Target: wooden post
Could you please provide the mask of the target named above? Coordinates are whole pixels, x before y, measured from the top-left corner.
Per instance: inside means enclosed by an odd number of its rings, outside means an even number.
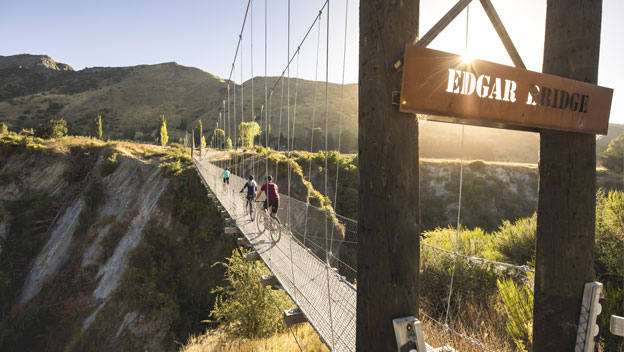
[[[418,121],[414,114],[399,113],[397,105],[392,104],[392,92],[399,92],[401,87],[401,74],[392,66],[404,51],[405,45],[418,36],[419,0],[390,1],[386,0],[368,0],[360,2],[359,101],[359,162],[360,170],[359,197],[357,301],[357,351],[397,351],[392,321],[396,318],[418,316],[419,232],[419,186]]]
[[[594,281],[593,258],[595,230],[596,164],[595,135],[543,130],[540,134],[539,191],[537,226],[537,239],[533,338],[534,352],[574,351],[584,283]],[[564,1],[548,0],[547,8],[543,72],[596,84],[597,80],[600,39],[602,0],[574,0]]]

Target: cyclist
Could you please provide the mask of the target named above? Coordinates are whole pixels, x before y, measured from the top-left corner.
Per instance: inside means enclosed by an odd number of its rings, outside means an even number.
[[[272,182],[273,176],[269,175],[265,177],[267,182],[261,187],[260,191],[257,195],[255,200],[257,201],[264,191],[267,196],[267,200],[264,201],[264,209],[268,209],[268,206],[271,206],[271,216],[277,219],[276,215],[279,207],[279,199],[278,186]]]
[[[246,187],[247,189],[247,194],[246,198],[251,201],[255,198],[258,189],[257,184],[254,179],[254,177],[252,174],[248,176],[248,180],[243,187],[240,192],[242,194]]]
[[[223,178],[223,183],[227,183],[229,186],[229,182],[230,174],[229,168],[227,168],[221,173],[222,174],[218,177]]]

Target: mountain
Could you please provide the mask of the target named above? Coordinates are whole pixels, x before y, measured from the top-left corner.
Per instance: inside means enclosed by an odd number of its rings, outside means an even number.
[[[5,122],[11,130],[18,131],[23,128],[33,128],[45,121],[62,117],[67,120],[70,134],[87,135],[95,115],[102,115],[104,138],[155,141],[159,114],[164,114],[167,118],[170,140],[177,141],[201,119],[203,124],[203,134],[209,137],[216,126],[228,92],[226,80],[199,69],[170,63],[124,67],[94,67],[77,71],[44,55],[17,55],[13,56],[0,56],[0,122]],[[234,137],[239,122],[255,119],[265,130],[264,112],[270,111],[270,147],[286,150],[291,140],[295,149],[309,150],[313,129],[314,135],[313,151],[325,148],[325,130],[330,150],[339,147],[343,153],[357,153],[357,121],[358,89],[357,84],[340,85],[331,83],[327,85],[328,96],[326,108],[325,83],[294,78],[254,77],[239,85],[232,84],[229,101],[220,127]],[[523,162],[535,163],[538,159],[539,135],[534,133],[466,126],[464,130],[464,158],[490,161]],[[429,121],[425,115],[420,130],[421,157],[457,159],[461,157],[461,126]],[[597,137],[597,153],[604,151],[610,140],[624,132],[624,125],[610,125],[609,135]],[[268,97],[265,103],[265,85]],[[294,131],[294,138],[288,133]]]

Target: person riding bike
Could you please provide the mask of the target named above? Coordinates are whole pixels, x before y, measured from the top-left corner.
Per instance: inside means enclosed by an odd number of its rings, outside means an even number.
[[[265,192],[267,196],[267,200],[264,201],[264,209],[268,209],[268,206],[271,206],[271,216],[276,218],[277,213],[279,206],[279,199],[278,186],[272,182],[273,179],[271,175],[265,177],[267,182],[261,187],[260,191],[257,195],[255,200],[257,201],[259,199],[263,192]]]
[[[227,183],[229,186],[229,182],[230,174],[229,168],[227,168],[221,173],[222,174],[218,177],[223,178],[223,183]]]
[[[248,175],[248,180],[243,187],[240,192],[242,194],[246,187],[247,189],[247,194],[246,198],[251,201],[255,198],[257,191],[258,188],[253,175]]]

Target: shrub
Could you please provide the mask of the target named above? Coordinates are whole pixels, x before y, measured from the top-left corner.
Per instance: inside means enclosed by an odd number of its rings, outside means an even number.
[[[218,294],[215,306],[210,315],[221,323],[222,327],[230,337],[253,339],[267,337],[285,329],[280,311],[275,306],[269,292],[261,285],[258,275],[267,271],[262,264],[255,262],[246,262],[245,257],[245,252],[241,253],[236,250],[227,258],[225,263],[215,263],[225,267],[225,276],[228,286],[224,287],[217,287],[213,292]],[[288,298],[280,291],[276,291],[274,297],[282,309],[288,308]]]
[[[37,137],[46,139],[53,138],[59,138],[65,136],[67,133],[67,122],[62,118],[58,120],[50,120],[47,125],[39,125],[33,134]]]
[[[605,167],[610,170],[619,173],[623,172],[624,162],[624,134],[612,139],[604,153],[600,156],[600,160]]]
[[[100,173],[102,177],[105,177],[111,174],[115,171],[118,166],[118,161],[117,159],[118,153],[115,152],[106,157],[106,161],[102,164],[101,168]]]
[[[513,280],[508,278],[497,279],[497,285],[501,298],[503,310],[507,318],[506,330],[520,351],[532,351],[533,311],[533,289],[529,283],[517,283]]]
[[[4,123],[0,123],[0,136],[3,136],[8,134],[8,128],[6,124]]]
[[[494,233],[494,248],[497,253],[496,260],[519,265],[524,265],[528,263],[533,263],[535,258],[536,244],[537,216],[535,212],[532,217],[519,219],[512,223],[508,220],[504,220],[498,231]]]

